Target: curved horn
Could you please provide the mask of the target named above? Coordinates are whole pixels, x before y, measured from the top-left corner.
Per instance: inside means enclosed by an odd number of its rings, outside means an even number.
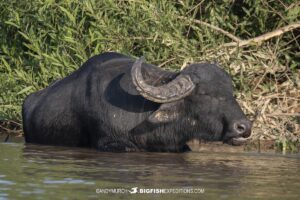
[[[190,77],[191,76],[185,75],[180,75],[170,82],[164,85],[156,87],[154,86],[148,85],[143,78],[141,70],[142,63],[146,60],[142,57],[138,59],[137,59],[133,65],[131,71],[131,76],[134,84],[136,88],[143,97],[151,101],[159,103],[167,103],[176,101],[181,99],[187,96],[192,92],[195,87],[195,86]]]

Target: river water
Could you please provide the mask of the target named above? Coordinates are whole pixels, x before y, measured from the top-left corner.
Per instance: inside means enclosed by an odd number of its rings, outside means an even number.
[[[26,145],[22,142],[12,142],[8,143],[0,143],[0,199],[109,199],[229,199],[300,199],[300,154],[289,155],[249,153],[195,152],[183,153],[105,153],[87,149],[32,145]],[[133,195],[129,192],[138,192]]]

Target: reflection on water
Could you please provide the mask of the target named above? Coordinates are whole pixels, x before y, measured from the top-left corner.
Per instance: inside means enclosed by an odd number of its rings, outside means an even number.
[[[170,153],[104,153],[86,149],[42,146],[36,145],[25,145],[21,143],[0,143],[0,199],[53,199],[67,197],[66,199],[83,199],[90,198],[101,199],[109,196],[105,194],[96,194],[96,188],[121,188],[130,189],[134,187],[143,188],[205,188],[205,193],[199,194],[108,194],[115,199],[147,199],[151,198],[174,199],[189,199],[196,197],[203,199],[251,199],[255,198],[266,199],[300,199],[300,155],[288,155],[284,156],[272,154],[230,153],[184,153],[180,154]]]

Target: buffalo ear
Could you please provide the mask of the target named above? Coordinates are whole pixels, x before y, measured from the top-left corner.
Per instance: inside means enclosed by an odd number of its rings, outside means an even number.
[[[183,100],[178,101],[169,103],[162,104],[159,108],[159,109],[154,112],[148,117],[148,121],[152,123],[167,123],[173,121],[174,121],[180,117],[183,111]]]

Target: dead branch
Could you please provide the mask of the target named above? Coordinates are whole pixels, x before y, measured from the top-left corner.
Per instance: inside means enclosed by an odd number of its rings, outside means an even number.
[[[178,16],[178,19],[185,20],[193,22],[197,24],[203,25],[217,31],[222,33],[233,40],[238,43],[242,41],[241,39],[226,31],[216,26],[209,24],[209,23],[194,19],[190,19],[186,17],[180,16]]]
[[[233,42],[227,43],[222,46],[227,47],[240,47],[252,45],[256,45],[270,39],[274,37],[277,37],[281,35],[294,29],[300,28],[300,22],[294,23],[264,34],[260,36],[245,40],[243,40],[232,34],[216,26],[209,24],[209,23],[194,19],[190,19],[186,17],[180,16],[176,17],[181,20],[185,20],[198,24],[203,25],[221,33],[230,38],[235,42]]]
[[[236,46],[240,47],[250,45],[255,45],[261,43],[274,37],[277,37],[281,35],[294,29],[300,28],[300,23],[295,23],[288,25],[273,31],[269,32],[257,37],[246,40],[242,40],[238,42],[233,42],[222,45],[228,47],[232,46]]]
[[[264,114],[268,117],[281,116],[288,116],[286,117],[292,116],[296,117],[300,116],[300,113],[275,113],[271,114]]]

